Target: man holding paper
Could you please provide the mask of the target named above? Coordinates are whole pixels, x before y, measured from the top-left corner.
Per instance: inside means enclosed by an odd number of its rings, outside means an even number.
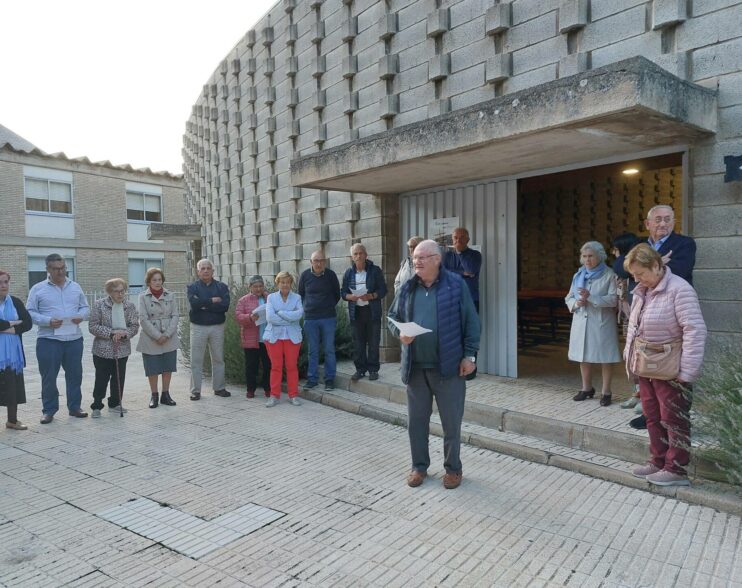
[[[367,259],[367,250],[363,244],[357,243],[352,246],[350,251],[353,262],[344,274],[341,292],[342,298],[348,302],[349,317],[352,328],[354,344],[354,360],[356,371],[351,377],[351,381],[357,381],[369,373],[369,380],[377,380],[380,367],[379,354],[382,309],[381,301],[388,292],[381,268]]]
[[[424,240],[415,248],[413,260],[416,275],[402,285],[388,313],[390,332],[402,341],[401,378],[407,386],[408,410],[408,432],[411,446],[412,468],[406,480],[410,487],[419,487],[426,477],[430,461],[428,442],[430,417],[432,413],[432,401],[435,397],[444,433],[444,469],[443,485],[447,489],[454,489],[460,485],[462,478],[462,465],[460,459],[460,434],[464,408],[466,385],[465,377],[475,369],[480,337],[480,322],[470,292],[462,278],[441,266],[441,253],[435,240]]]
[[[36,349],[38,364],[42,379],[42,413],[41,424],[50,424],[59,408],[59,391],[56,384],[57,376],[61,367],[65,371],[66,398],[69,415],[80,418],[88,417],[87,413],[81,410],[81,399],[83,336],[79,324],[88,318],[89,306],[81,287],[75,282],[67,278],[65,259],[60,255],[55,253],[46,256],[46,269],[48,273],[48,279],[33,286],[29,293],[27,307],[34,323],[39,326]]]

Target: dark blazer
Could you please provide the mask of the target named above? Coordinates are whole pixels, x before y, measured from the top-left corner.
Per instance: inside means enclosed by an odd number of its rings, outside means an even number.
[[[671,259],[667,265],[674,274],[684,279],[692,286],[692,272],[695,264],[696,248],[696,244],[693,238],[672,232],[660,248],[658,252],[662,257],[672,250]],[[632,277],[623,268],[623,263],[626,256],[619,256],[614,263],[614,270],[620,278]],[[640,242],[647,243],[649,239],[643,238]]]
[[[11,299],[16,310],[19,318],[23,323],[14,327],[16,333],[22,341],[22,334],[32,329],[32,319],[25,306],[21,300],[11,295]],[[4,320],[0,320],[0,331],[4,331],[10,327],[9,321]],[[24,365],[25,367],[25,351],[24,353]]]

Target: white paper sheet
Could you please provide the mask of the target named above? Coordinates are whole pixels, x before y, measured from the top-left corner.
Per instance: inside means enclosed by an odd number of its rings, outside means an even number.
[[[362,296],[368,293],[367,288],[364,286],[354,289],[350,288],[351,293],[355,296]],[[358,306],[365,306],[369,304],[369,301],[359,300],[354,303]]]
[[[252,314],[257,314],[258,318],[255,322],[256,325],[261,325],[267,322],[266,316],[266,312],[267,308],[265,304],[262,304],[254,309]]]
[[[401,323],[387,317],[390,322],[396,326],[399,330],[401,335],[409,336],[410,337],[415,337],[427,333],[433,332],[432,330],[423,327],[414,322]]]
[[[54,329],[54,336],[71,336],[79,334],[79,325],[72,322],[72,318],[79,318],[77,317],[68,317],[62,319],[63,323],[59,328]]]

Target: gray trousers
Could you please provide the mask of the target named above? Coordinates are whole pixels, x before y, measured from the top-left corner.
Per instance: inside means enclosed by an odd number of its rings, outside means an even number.
[[[437,369],[423,369],[412,366],[407,389],[408,415],[408,431],[410,442],[413,469],[426,472],[430,463],[428,439],[430,419],[432,412],[432,402],[435,397],[444,433],[444,467],[447,473],[462,473],[462,467],[460,459],[460,436],[465,402],[466,382],[463,377],[455,376],[443,379]]]
[[[212,383],[214,392],[225,388],[225,370],[223,349],[224,345],[224,324],[214,325],[199,325],[190,323],[190,345],[191,381],[191,393],[200,393],[202,384],[204,355],[207,347],[209,347],[212,369]]]

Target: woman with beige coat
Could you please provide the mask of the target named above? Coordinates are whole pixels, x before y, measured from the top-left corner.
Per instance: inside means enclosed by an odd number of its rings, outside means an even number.
[[[145,371],[149,381],[151,392],[150,408],[156,408],[159,403],[169,406],[175,406],[176,402],[171,398],[169,390],[172,373],[177,371],[177,352],[179,341],[177,330],[179,321],[177,302],[173,294],[164,288],[165,277],[162,268],[150,268],[145,275],[146,290],[139,295],[138,304],[141,328],[141,333],[137,348],[142,354]],[[162,396],[158,391],[158,378],[161,374],[162,380]]]

